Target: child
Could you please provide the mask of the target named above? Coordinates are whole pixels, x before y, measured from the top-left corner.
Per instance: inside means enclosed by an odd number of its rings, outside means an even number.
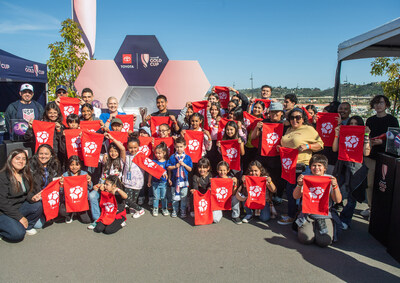
[[[85,171],[81,170],[82,166],[81,161],[78,156],[74,155],[69,158],[67,162],[67,170],[62,176],[60,180],[60,186],[62,187],[64,183],[64,177],[73,176],[77,176],[86,175],[88,184],[88,196],[90,203],[92,215],[94,222],[87,227],[87,228],[91,230],[95,228],[96,224],[95,222],[100,215],[100,210],[98,200],[99,197],[96,191],[89,192],[92,190],[92,185],[91,176]],[[88,225],[91,221],[90,217],[87,211],[72,213],[66,213],[65,200],[63,196],[64,203],[60,205],[60,214],[66,218],[65,222],[69,224],[73,221],[73,215],[77,215],[81,222]],[[60,193],[64,195],[64,190],[60,188]]]
[[[122,178],[122,182],[125,187],[125,191],[127,194],[127,204],[132,212],[132,218],[138,218],[145,213],[144,209],[139,205],[137,203],[138,196],[140,191],[143,186],[144,182],[144,178],[143,171],[133,161],[133,159],[138,152],[140,146],[140,142],[138,138],[130,137],[127,144],[128,150],[126,154],[123,171]]]
[[[245,144],[247,140],[247,131],[246,127],[244,123],[243,112],[241,108],[239,107],[236,108],[231,110],[231,111],[228,118],[234,120],[238,126],[238,133],[239,135],[242,139]]]
[[[298,241],[304,244],[312,244],[315,239],[316,244],[322,247],[326,247],[332,243],[335,234],[336,225],[336,221],[333,221],[333,215],[336,213],[332,210],[330,210],[328,216],[300,213],[296,221],[295,221],[298,227]],[[328,158],[320,154],[314,154],[310,160],[309,165],[311,170],[311,174],[316,176],[331,176],[330,198],[336,203],[341,203],[342,197],[336,178],[332,176],[325,174],[328,166]],[[297,185],[293,192],[294,199],[298,199],[302,198],[303,182],[304,175],[300,175],[297,179]],[[338,224],[340,224],[340,220],[338,219]]]
[[[183,108],[178,116],[177,121],[179,126],[181,130],[185,130],[190,128],[190,123],[189,119],[192,114],[194,113],[193,108],[191,102],[187,102],[185,107]]]
[[[232,198],[231,202],[232,206],[232,221],[237,224],[241,224],[240,218],[239,201],[233,196],[236,194],[237,184],[237,178],[235,177],[229,176],[230,169],[228,163],[224,161],[221,161],[217,166],[218,178],[231,178],[233,179]],[[214,223],[218,223],[222,219],[223,213],[222,215],[222,210],[214,210],[213,213],[213,219]]]
[[[259,216],[261,221],[266,222],[271,218],[275,218],[277,213],[273,204],[272,199],[272,194],[276,191],[276,187],[272,181],[271,177],[269,175],[266,170],[259,161],[251,161],[247,170],[247,175],[251,176],[260,177],[265,177],[267,182],[266,183],[267,192],[266,193],[266,200],[265,207],[261,211]],[[248,223],[252,217],[254,211],[245,206],[246,216],[242,220],[243,223]],[[239,191],[243,194],[247,194],[245,182],[245,176],[243,176],[242,179],[243,184]]]
[[[99,233],[103,232],[105,234],[112,234],[116,232],[126,225],[125,221],[126,221],[125,201],[123,200],[127,199],[127,194],[123,190],[119,188],[122,184],[120,182],[118,176],[112,175],[107,177],[104,184],[99,184],[94,187],[95,190],[99,190],[108,192],[114,194],[117,204],[117,213],[115,216],[114,220],[111,224],[107,225],[102,222],[103,221],[98,221],[96,227],[94,228],[94,232]]]
[[[200,192],[202,194],[206,193],[210,188],[211,186],[211,180],[212,176],[211,171],[211,164],[209,160],[204,157],[199,160],[197,168],[198,175],[194,175],[193,178],[193,187],[190,191],[192,195],[195,190],[196,190]],[[194,217],[194,213],[193,204],[190,209],[190,213],[191,217]],[[191,203],[193,203],[193,199],[192,198]]]
[[[152,187],[154,199],[153,200],[153,216],[158,216],[158,210],[159,202],[161,199],[162,211],[163,216],[168,216],[169,214],[167,207],[167,197],[166,199],[167,181],[171,182],[166,174],[159,179],[156,178],[149,175],[148,180],[148,187]],[[163,142],[156,146],[154,153],[156,159],[153,161],[157,164],[166,169],[167,160],[168,156],[168,150],[167,145]]]
[[[102,171],[101,178],[99,182],[102,184],[104,184],[106,178],[110,175],[115,175],[120,178],[122,176],[123,166],[123,161],[125,160],[126,154],[124,145],[120,142],[114,139],[108,132],[103,135],[108,139],[110,143],[108,147],[108,153],[104,154],[102,162],[103,166]]]
[[[171,193],[172,191],[173,201],[172,203],[173,207],[173,211],[171,217],[176,217],[179,210],[179,201],[180,203],[181,218],[186,218],[187,195],[189,182],[188,177],[189,172],[191,172],[193,164],[190,156],[185,154],[186,140],[182,137],[178,137],[174,142],[176,152],[171,156],[167,162],[167,169],[171,172],[172,186]]]
[[[210,133],[212,141],[212,143],[211,150],[207,152],[207,157],[210,161],[212,168],[213,175],[217,173],[216,167],[219,162],[222,161],[221,155],[218,152],[218,148],[216,144],[217,142],[218,130],[219,126],[219,122],[221,118],[221,112],[219,103],[211,103],[210,112],[211,118],[209,122],[210,124]]]
[[[80,119],[78,115],[73,113],[73,114],[68,115],[68,117],[66,119],[67,124],[69,129],[79,129],[80,123]]]

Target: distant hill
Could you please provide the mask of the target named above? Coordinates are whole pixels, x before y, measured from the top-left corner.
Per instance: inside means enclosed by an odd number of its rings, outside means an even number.
[[[351,96],[356,96],[371,97],[379,94],[383,94],[383,90],[379,83],[371,83],[362,85],[352,84],[348,83],[340,85],[340,93],[342,97]],[[318,88],[290,88],[278,86],[279,87],[273,87],[272,90],[273,96],[278,98],[281,97],[283,98],[286,94],[294,93],[298,96],[303,97],[312,97],[333,96],[333,88],[322,90]],[[256,87],[253,91],[250,89],[244,89],[238,90],[250,97],[254,94],[254,96],[259,96],[261,89]]]

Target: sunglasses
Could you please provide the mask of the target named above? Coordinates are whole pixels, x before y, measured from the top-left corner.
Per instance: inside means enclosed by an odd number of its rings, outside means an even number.
[[[57,91],[57,94],[66,94],[67,92],[62,90],[61,91]]]
[[[298,121],[302,119],[302,116],[300,115],[296,115],[294,116],[290,116],[289,119],[291,120],[295,120],[296,119]]]

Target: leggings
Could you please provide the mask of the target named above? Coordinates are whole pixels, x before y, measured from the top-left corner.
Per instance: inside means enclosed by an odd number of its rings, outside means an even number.
[[[131,208],[132,208],[136,211],[139,211],[143,209],[142,207],[137,204],[137,200],[140,192],[140,190],[136,190],[128,188],[125,188],[125,191],[127,194],[126,204]]]
[[[94,232],[99,233],[103,232],[105,234],[111,234],[115,233],[122,228],[121,224],[127,219],[123,217],[124,218],[119,219],[115,219],[110,225],[106,225],[101,222],[97,222],[97,224],[94,230]]]

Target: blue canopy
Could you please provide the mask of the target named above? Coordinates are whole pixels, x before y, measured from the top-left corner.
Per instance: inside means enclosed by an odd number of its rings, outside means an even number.
[[[0,49],[0,81],[15,82],[34,82],[47,83],[47,65],[28,60],[17,56]]]

